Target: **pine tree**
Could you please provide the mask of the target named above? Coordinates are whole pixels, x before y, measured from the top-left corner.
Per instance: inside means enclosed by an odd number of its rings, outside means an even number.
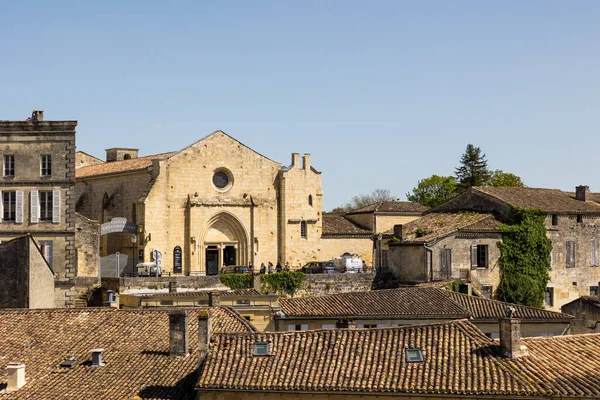
[[[455,171],[458,191],[463,191],[473,186],[481,186],[486,185],[489,180],[490,176],[487,166],[487,161],[485,158],[485,154],[482,154],[481,149],[470,144],[468,144],[465,152],[462,156],[460,161],[461,165]]]

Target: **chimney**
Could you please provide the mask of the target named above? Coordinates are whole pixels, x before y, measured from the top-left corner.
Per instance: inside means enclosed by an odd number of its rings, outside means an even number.
[[[91,349],[92,360],[92,364],[90,364],[94,367],[100,367],[105,366],[105,364],[102,360],[102,354],[104,350],[104,349],[101,348]]]
[[[308,171],[309,169],[310,171],[310,154],[306,154],[306,152],[303,157],[303,169]]]
[[[580,185],[582,186],[576,186],[576,199],[580,201],[587,201],[589,192],[589,186]]]
[[[6,392],[12,392],[17,390],[23,387],[26,383],[25,378],[25,365],[16,363],[9,363],[7,366],[7,383]]]
[[[507,309],[507,318],[500,318],[500,344],[506,357],[513,359],[519,358],[527,354],[527,347],[521,345],[520,319],[513,318],[515,311],[514,307],[508,306]]]
[[[336,328],[339,329],[352,329],[356,328],[354,321],[349,319],[341,319],[336,322]]]
[[[299,166],[300,156],[300,154],[298,153],[292,153],[292,167]]]
[[[177,293],[177,282],[175,281],[170,281],[168,285],[168,292],[171,293]]]
[[[31,121],[39,121],[37,122],[43,121],[44,117],[44,111],[42,110],[33,110],[32,113],[31,117]]]
[[[394,237],[399,238],[397,239],[402,240],[403,232],[403,225],[401,224],[395,224],[393,230],[394,228]]]
[[[186,356],[189,354],[188,347],[189,341],[188,339],[189,335],[188,314],[186,310],[172,310],[169,315],[169,328],[170,332],[169,353],[170,356]]]
[[[211,340],[212,330],[212,325],[211,310],[200,310],[198,318],[198,351],[200,367],[208,354],[209,346]]]
[[[217,290],[209,292],[208,297],[208,303],[209,307],[216,307],[220,306],[220,295],[219,291],[215,291]]]

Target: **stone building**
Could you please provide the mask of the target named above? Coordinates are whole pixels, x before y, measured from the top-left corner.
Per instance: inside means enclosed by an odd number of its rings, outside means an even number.
[[[154,261],[155,250],[160,251],[163,271],[178,274],[216,274],[222,265],[254,265],[289,262],[293,267],[299,267],[308,261],[329,260],[346,252],[359,254],[370,266],[373,255],[373,226],[362,227],[347,218],[332,214],[323,215],[321,172],[312,167],[310,156],[293,153],[290,166],[284,166],[258,153],[220,130],[179,151],[143,157],[139,157],[137,149],[112,148],[106,150],[106,162],[100,162],[83,153],[77,153],[77,165],[84,165],[76,171],[77,210],[86,217],[104,224],[116,218],[125,219],[137,228],[137,233],[112,233],[102,236],[99,247],[102,257],[118,253],[128,255],[126,273],[131,273],[133,266],[139,262]],[[417,218],[413,210],[400,213],[402,217]]]
[[[561,309],[564,313],[569,313],[575,317],[571,324],[571,332],[581,334],[590,333],[596,333],[600,332],[600,296],[598,296],[598,290],[596,286],[596,289],[592,291],[593,295],[583,296],[562,306]]]
[[[71,287],[76,275],[75,224],[75,135],[76,121],[44,121],[43,111],[33,111],[32,116],[25,121],[0,121],[0,157],[2,164],[2,175],[0,179],[0,241],[7,241],[30,233],[40,247],[54,274],[57,286]]]
[[[498,222],[510,223],[513,207],[540,209],[547,213],[546,222],[547,235],[552,241],[550,279],[546,293],[545,307],[558,311],[562,305],[597,290],[600,279],[598,242],[600,238],[600,194],[590,192],[588,186],[578,186],[575,193],[552,189],[497,187],[474,187],[439,206],[426,212],[423,218],[408,224],[396,227],[397,235],[401,239],[390,248],[390,260],[392,269],[399,277],[414,276],[416,281],[436,279],[436,270],[452,277],[467,278],[475,289],[493,295],[500,279],[499,251],[497,244],[501,239]]]

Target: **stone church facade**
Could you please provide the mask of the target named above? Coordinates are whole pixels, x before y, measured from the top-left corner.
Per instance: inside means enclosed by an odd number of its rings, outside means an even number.
[[[322,192],[321,173],[311,166],[310,155],[292,154],[291,166],[284,166],[258,153],[221,131],[217,131],[178,152],[138,158],[137,149],[112,148],[107,150],[107,162],[102,161],[81,152],[77,154],[76,187],[77,211],[88,218],[104,224],[116,218],[124,218],[137,226],[137,233],[112,233],[102,236],[100,242],[100,254],[104,256],[118,252],[129,256],[125,273],[129,273],[137,262],[153,261],[154,249],[161,251],[163,271],[186,275],[192,274],[216,274],[222,265],[240,265],[287,262],[296,268],[311,260],[326,260],[340,255],[339,250],[354,252],[355,243],[349,238],[347,246],[322,240]],[[366,234],[360,239],[370,245],[361,247],[372,250],[372,238]],[[181,253],[181,269],[173,256]],[[371,261],[372,251],[361,255]],[[335,254],[329,254],[327,247],[332,247]]]

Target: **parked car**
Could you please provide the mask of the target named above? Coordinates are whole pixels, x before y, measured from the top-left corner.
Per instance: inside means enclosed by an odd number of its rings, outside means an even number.
[[[247,266],[226,266],[221,269],[221,274],[247,274],[251,273],[250,268]]]
[[[354,254],[346,253],[340,257],[334,260],[336,265],[335,270],[336,272],[345,273],[359,273],[363,272],[363,263],[361,258]]]
[[[309,274],[331,273],[335,273],[335,263],[327,261],[329,262],[310,262],[306,264],[306,265],[302,267],[302,272]]]

